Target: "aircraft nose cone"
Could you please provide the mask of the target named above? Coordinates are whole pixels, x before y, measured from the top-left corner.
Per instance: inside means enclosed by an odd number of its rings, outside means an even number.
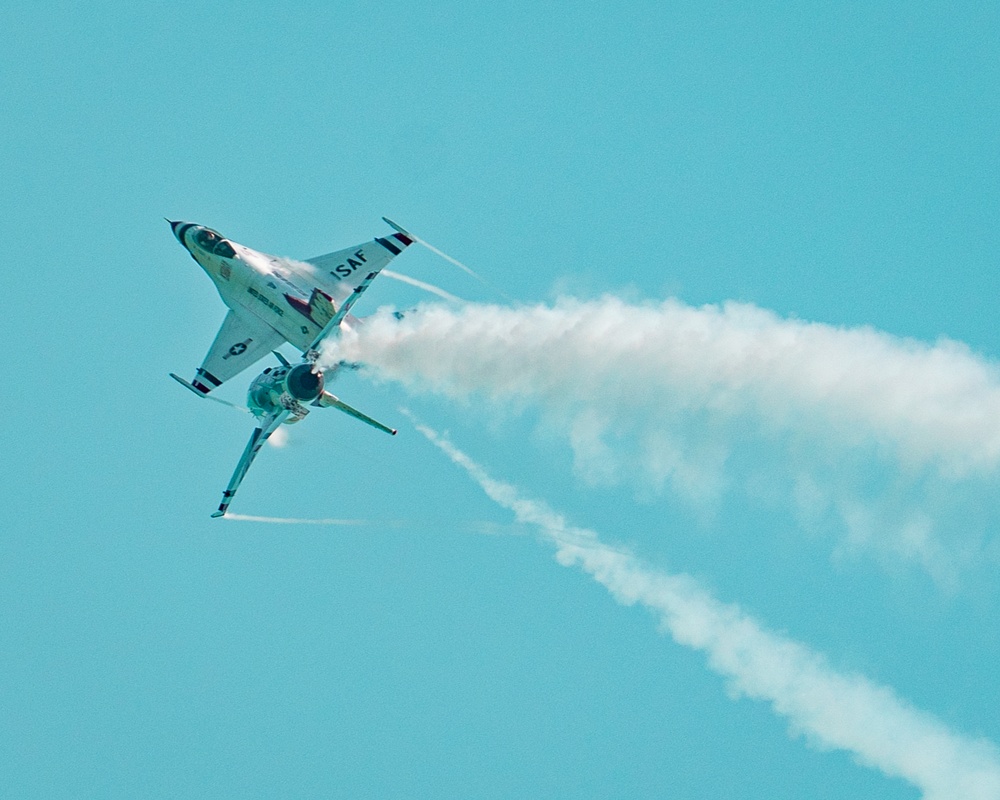
[[[189,225],[181,221],[173,221],[166,218],[165,219],[171,226],[173,233],[180,243],[186,247],[183,237],[184,232]]]

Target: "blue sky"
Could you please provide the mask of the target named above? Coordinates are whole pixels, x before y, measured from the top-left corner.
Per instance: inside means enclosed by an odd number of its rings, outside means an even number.
[[[937,453],[967,440],[942,433],[927,460],[906,461],[922,420],[901,415],[885,440],[878,392],[834,419],[841,388],[780,418],[739,405],[752,395],[734,390],[724,426],[680,382],[666,386],[663,407],[691,399],[670,429],[683,455],[715,463],[722,491],[700,500],[672,479],[659,485],[630,460],[656,428],[638,405],[606,438],[616,473],[588,473],[570,418],[541,396],[515,401],[487,386],[460,397],[419,375],[346,375],[334,390],[346,401],[401,427],[396,439],[319,412],[260,457],[232,509],[253,516],[361,520],[357,525],[293,526],[208,519],[249,433],[248,418],[192,397],[166,376],[194,372],[225,314],[220,299],[161,218],[197,220],[259,250],[303,259],[372,238],[390,216],[503,287],[518,308],[611,296],[638,310],[675,297],[683,310],[734,301],[773,312],[779,332],[809,321],[827,324],[832,345],[800,363],[834,367],[874,352],[840,335],[861,325],[882,332],[885,378],[943,337],[962,343],[994,395],[998,353],[998,11],[992,3],[837,4],[635,3],[378,4],[173,4],[159,8],[45,2],[0,12],[0,164],[10,422],[0,437],[6,461],[0,543],[0,785],[9,797],[617,797],[920,798],[921,789],[797,731],[767,700],[734,695],[732,678],[661,628],[658,610],[621,604],[586,571],[558,563],[546,531],[495,503],[401,413],[404,406],[498,478],[632,555],[652,575],[690,574],[712,596],[825,658],[836,673],[864,675],[961,737],[1000,742],[997,465],[991,461],[949,478]],[[510,304],[433,254],[411,247],[393,268],[479,303]],[[919,515],[940,549],[929,564],[893,545],[893,535]],[[428,298],[383,278],[357,308],[363,314]],[[950,372],[901,372],[897,383],[920,398],[950,391]],[[802,493],[831,498],[868,521],[852,529],[844,517],[803,515]],[[785,390],[749,369],[753,403]],[[512,347],[503,363],[534,376],[527,349]],[[221,393],[239,402],[250,372]],[[986,443],[996,432],[965,427]]]

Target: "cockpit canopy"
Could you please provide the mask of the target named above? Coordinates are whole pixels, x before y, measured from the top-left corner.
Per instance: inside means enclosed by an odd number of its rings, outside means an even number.
[[[194,233],[193,237],[195,244],[205,251],[224,258],[233,258],[237,255],[231,244],[227,241],[217,232],[211,229],[205,228],[200,228]]]

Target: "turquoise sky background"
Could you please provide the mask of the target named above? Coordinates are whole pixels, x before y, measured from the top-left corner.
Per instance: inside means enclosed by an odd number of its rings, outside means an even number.
[[[263,451],[232,509],[248,515],[362,520],[351,526],[282,526],[208,519],[250,432],[249,418],[195,399],[166,376],[194,372],[225,314],[222,302],[162,218],[195,220],[259,250],[303,259],[372,238],[385,214],[471,266],[523,304],[614,293],[633,301],[749,302],[783,315],[934,341],[946,335],[997,361],[1000,9],[993,3],[567,3],[195,4],[41,3],[0,8],[0,207],[7,335],[0,570],[0,794],[11,797],[222,797],[919,798],[918,789],[811,745],[760,702],[732,698],[702,657],[662,636],[648,612],[620,606],[585,575],[568,569],[415,431],[398,409],[405,405],[498,475],[663,570],[692,573],[716,594],[850,670],[885,684],[956,731],[1000,743],[997,475],[961,485],[957,521],[981,549],[952,581],[941,582],[909,562],[843,547],[835,532],[804,531],[792,514],[732,492],[709,512],[624,485],[592,487],[574,476],[570,448],[534,411],[510,414],[345,375],[335,392],[401,431],[393,440],[345,418],[317,413],[291,431],[288,447]],[[503,301],[430,252],[411,247],[392,267],[475,301]],[[361,314],[426,298],[383,278],[356,308]],[[865,462],[875,493],[898,480],[891,464]],[[251,371],[220,393],[239,402]],[[779,450],[740,455],[766,465]]]

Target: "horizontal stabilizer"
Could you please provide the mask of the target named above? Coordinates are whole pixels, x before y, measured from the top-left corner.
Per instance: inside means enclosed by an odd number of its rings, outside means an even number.
[[[247,407],[240,406],[223,399],[206,394],[200,391],[195,386],[173,373],[169,373],[170,377],[191,391],[200,398],[205,398],[245,413],[251,413]]]
[[[316,404],[322,407],[328,407],[335,408],[367,424],[391,435],[397,435],[397,429],[391,428],[366,415],[365,414],[343,402],[338,398],[328,392],[324,392],[319,399]]]

